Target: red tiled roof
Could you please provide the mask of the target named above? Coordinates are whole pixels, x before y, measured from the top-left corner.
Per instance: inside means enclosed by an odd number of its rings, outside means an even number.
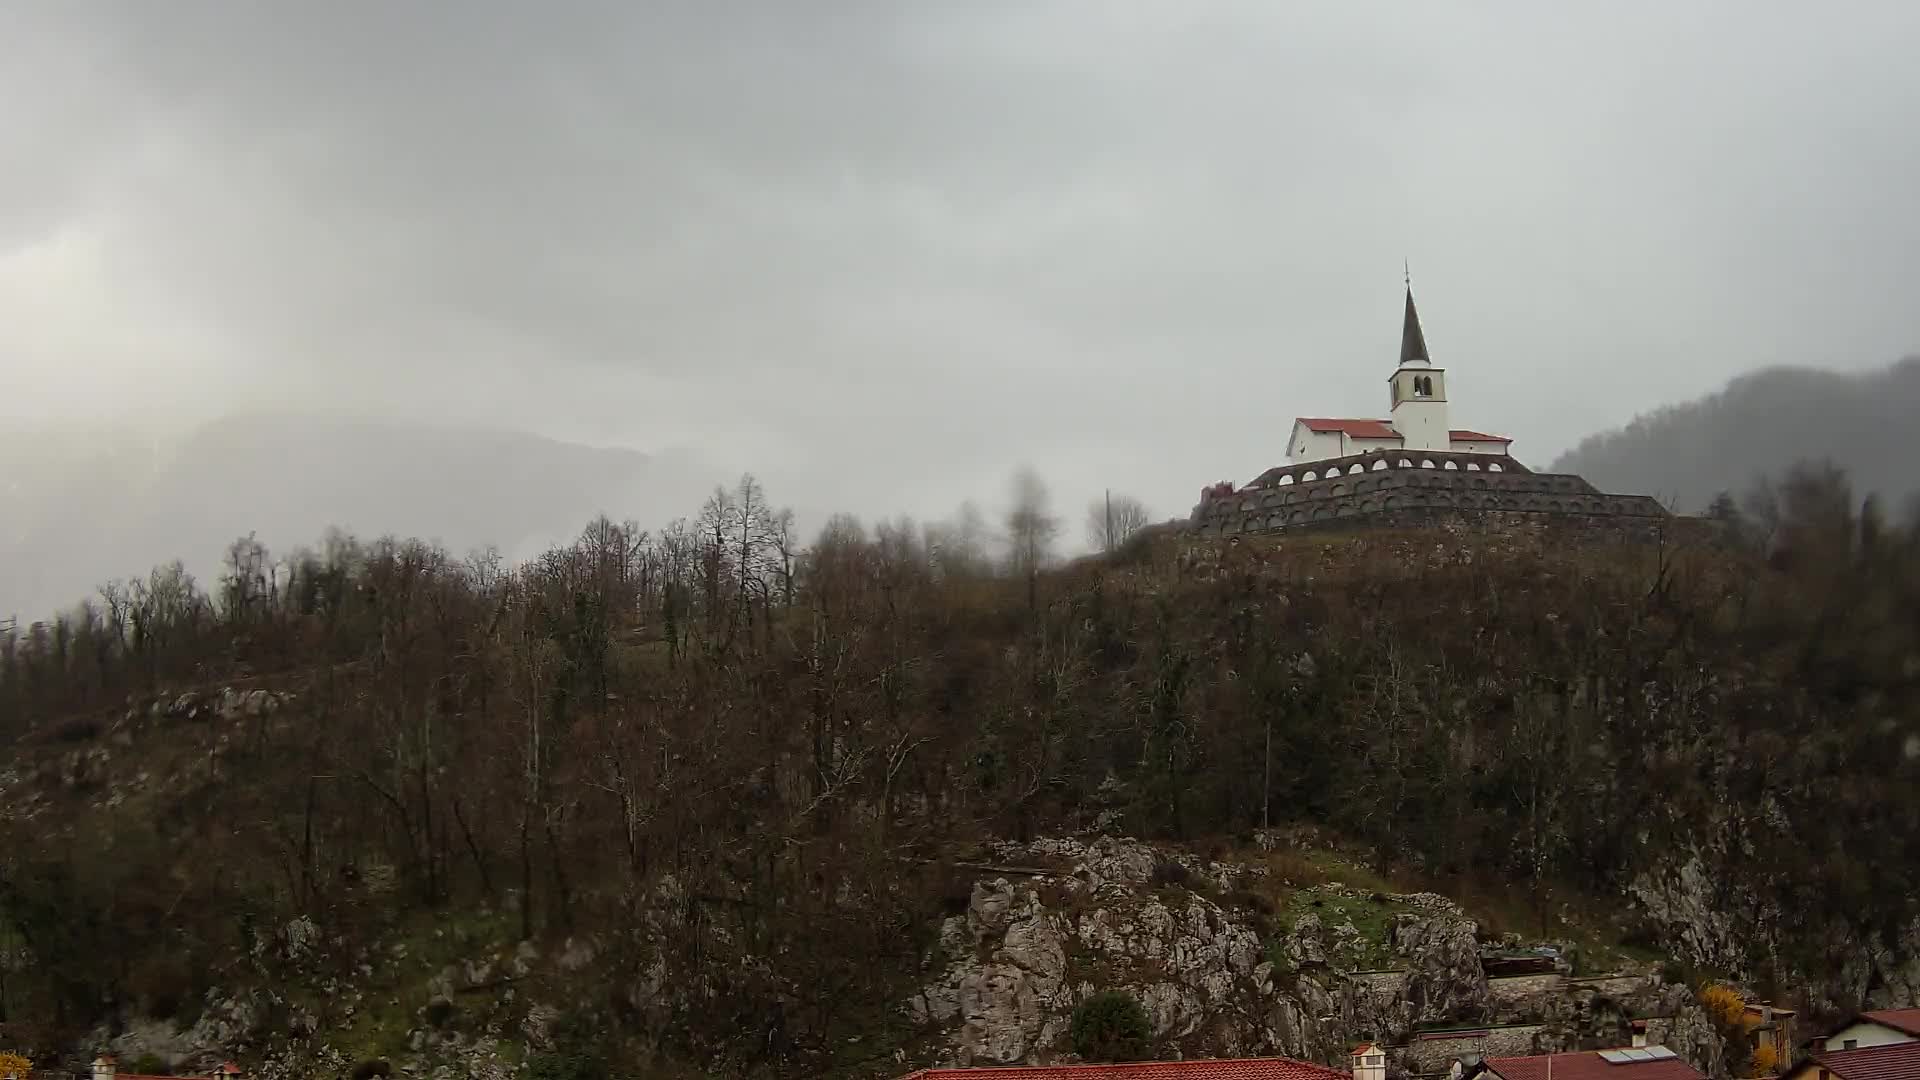
[[[1312,418],[1300,417],[1297,422],[1316,432],[1342,432],[1354,438],[1393,439],[1401,436],[1387,421],[1358,418]]]
[[[983,1068],[932,1068],[912,1073],[900,1080],[1352,1080],[1348,1072],[1284,1057],[1035,1067],[1031,1066]]]
[[[1402,435],[1387,421],[1362,418],[1319,418],[1299,417],[1296,422],[1317,433],[1340,432],[1357,439],[1399,439]],[[1514,441],[1509,438],[1465,429],[1450,429],[1450,439],[1458,441],[1490,442],[1508,444]]]
[[[1605,1060],[1597,1050],[1544,1055],[1488,1058],[1485,1065],[1503,1080],[1566,1080],[1703,1080],[1702,1074],[1678,1057],[1616,1063]]]
[[[1813,1055],[1813,1061],[1842,1080],[1920,1080],[1920,1040],[1851,1050],[1828,1051]],[[1892,1010],[1896,1014],[1911,1013],[1917,1010]]]
[[[1920,1038],[1920,1007],[1871,1011],[1860,1014],[1861,1018],[1902,1032]]]

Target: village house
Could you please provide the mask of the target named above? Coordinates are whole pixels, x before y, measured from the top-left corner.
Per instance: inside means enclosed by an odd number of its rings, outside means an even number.
[[[1351,1051],[1352,1073],[1322,1065],[1286,1058],[1248,1058],[1102,1064],[968,1068],[928,1068],[908,1074],[900,1080],[1386,1080],[1386,1056],[1382,1049],[1369,1043]]]
[[[1786,1072],[1783,1080],[1920,1080],[1920,1007],[1862,1012],[1855,1015],[1830,1034],[1809,1041],[1810,1054]]]
[[[1489,1080],[1705,1080],[1702,1074],[1667,1047],[1655,1045],[1593,1051],[1580,1051],[1524,1056],[1487,1058],[1462,1072],[1463,1080],[1485,1077]]]
[[[1783,1066],[1793,1058],[1794,1047],[1793,1022],[1796,1015],[1794,1010],[1778,1007],[1768,1002],[1749,1003],[1745,1006],[1743,1022],[1755,1040],[1756,1050],[1763,1046],[1771,1048],[1773,1061]]]
[[[1881,1044],[1849,1050],[1842,1049],[1818,1051],[1789,1070],[1782,1080],[1920,1080],[1920,1039],[1910,1039],[1906,1042]]]
[[[1863,1012],[1856,1015],[1840,1028],[1829,1035],[1812,1040],[1808,1048],[1815,1052],[1855,1050],[1920,1041],[1920,1007]]]

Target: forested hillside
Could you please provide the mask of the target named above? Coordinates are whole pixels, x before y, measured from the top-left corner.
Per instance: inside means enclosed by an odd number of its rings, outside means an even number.
[[[426,543],[335,541],[283,559],[241,543],[208,593],[172,570],[114,587],[59,623],[0,637],[0,973],[6,1035],[47,1052],[149,1017],[208,1026],[254,1058],[323,1037],[367,1057],[407,1053],[410,1031],[457,1027],[475,1000],[453,985],[520,988],[489,1034],[586,1054],[609,1067],[735,1075],[883,1075],[928,1050],[907,1001],[934,968],[940,918],[969,908],[955,853],[1044,836],[1125,834],[1196,850],[1245,846],[1265,827],[1311,825],[1410,887],[1509,898],[1514,929],[1550,935],[1595,910],[1625,941],[1824,1012],[1920,993],[1920,534],[1862,511],[1841,477],[1806,470],[1782,486],[1766,520],[1675,531],[1665,544],[1633,546],[1527,530],[1298,535],[1222,546],[1146,532],[1104,558],[1044,568],[1052,522],[1037,500],[1011,518],[1013,562],[991,558],[972,528],[867,527],[841,517],[805,543],[750,479],[659,535],[596,521],[575,541],[521,567],[455,557]],[[352,992],[392,957],[412,956],[450,980],[412,991]],[[567,974],[557,983],[512,983],[544,955]],[[271,986],[241,1024],[231,1002]],[[523,942],[497,963],[483,942]]]
[[[1897,506],[1920,492],[1920,475],[1912,468],[1920,453],[1920,356],[1905,358],[1884,370],[1855,375],[1799,368],[1775,368],[1741,376],[1716,393],[1692,402],[1667,406],[1638,417],[1623,428],[1590,436],[1554,462],[1550,471],[1580,474],[1603,490],[1650,494],[1684,512],[1701,513],[1720,492],[1740,496],[1765,477],[1777,476],[1798,461],[1827,461],[1847,471],[1861,494],[1872,493]]]

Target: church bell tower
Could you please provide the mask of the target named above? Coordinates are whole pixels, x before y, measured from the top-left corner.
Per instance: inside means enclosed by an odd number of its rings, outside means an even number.
[[[1406,293],[1402,344],[1397,368],[1390,378],[1392,427],[1401,435],[1406,450],[1449,450],[1452,445],[1445,384],[1445,370],[1432,364],[1409,284]]]

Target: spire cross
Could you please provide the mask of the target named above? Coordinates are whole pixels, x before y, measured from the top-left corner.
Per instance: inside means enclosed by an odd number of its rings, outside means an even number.
[[[1403,262],[1404,276],[1405,285],[1410,289],[1410,261]]]

